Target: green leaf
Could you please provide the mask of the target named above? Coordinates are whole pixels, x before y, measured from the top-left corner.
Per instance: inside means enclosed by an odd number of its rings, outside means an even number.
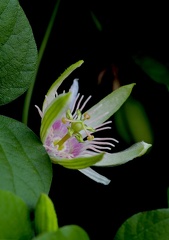
[[[41,192],[48,193],[50,188],[52,176],[52,169],[51,162],[42,144],[35,134],[27,127],[23,124],[15,120],[2,116],[0,116],[0,181],[0,189],[9,190],[21,197],[30,207],[34,207],[36,203]]]
[[[51,157],[52,162],[55,163],[59,164],[67,168],[72,169],[83,169],[93,165],[94,164],[98,162],[103,158],[104,154],[105,153],[100,153],[102,154],[98,154],[94,156],[86,157],[81,157],[69,159],[65,158],[53,158]]]
[[[65,226],[60,228],[58,231],[54,232],[46,233],[42,235],[36,236],[38,237],[33,238],[33,240],[65,240],[89,240],[89,236],[87,234],[81,227],[74,225],[68,225],[70,226]]]
[[[33,234],[32,232],[30,219],[28,207],[27,206],[22,199],[10,192],[0,190],[0,239],[10,239],[25,240],[30,240]]]
[[[88,120],[87,121],[87,125],[94,128],[99,125],[106,121],[109,118],[118,110],[127,99],[129,96],[131,92],[133,87],[136,84],[130,84],[121,87],[114,91],[103,99],[102,100],[87,111],[91,118]]]
[[[115,166],[123,164],[129,161],[135,159],[133,158],[139,157],[146,153],[147,151],[151,146],[151,144],[148,144],[144,142],[139,142],[134,144],[130,147],[123,151],[116,153],[111,154],[109,153],[105,153],[102,160],[101,161],[96,163],[95,166]]]
[[[147,56],[141,56],[143,57],[135,56],[133,57],[135,61],[146,74],[155,81],[162,84],[165,84],[168,88],[169,90],[169,69],[164,65],[155,59],[151,57]]]
[[[0,87],[0,105],[6,104],[15,99],[22,94],[27,90],[31,82],[34,78],[36,68],[37,58],[37,50],[32,31],[29,23],[24,13],[19,4],[18,0],[0,0],[0,31],[1,35],[0,40]]]
[[[159,209],[157,210],[149,211],[136,214],[124,222],[117,232],[115,237],[114,240],[163,240],[167,240],[169,235],[169,209]]]
[[[117,130],[118,130],[121,135],[121,137],[125,139],[128,142],[132,141],[136,142],[143,141],[153,144],[153,132],[148,117],[142,104],[138,101],[134,99],[130,96],[129,98],[124,104],[118,112],[116,112],[114,116]]]

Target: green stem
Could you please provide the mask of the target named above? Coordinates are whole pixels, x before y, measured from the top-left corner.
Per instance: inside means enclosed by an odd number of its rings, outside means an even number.
[[[39,50],[38,57],[37,66],[35,74],[34,79],[31,84],[26,94],[26,95],[23,108],[22,118],[22,122],[26,124],[27,126],[29,113],[30,104],[34,87],[38,71],[43,55],[46,48],[47,43],[53,26],[58,9],[60,1],[61,0],[58,0],[53,11],[52,15],[50,20],[46,31],[42,42]]]

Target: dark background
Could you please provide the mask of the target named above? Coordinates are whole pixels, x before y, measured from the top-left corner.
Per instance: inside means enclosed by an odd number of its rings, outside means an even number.
[[[50,196],[54,202],[60,226],[71,224],[76,224],[84,228],[92,240],[105,239],[112,239],[120,225],[128,218],[137,212],[167,207],[168,167],[168,103],[169,95],[166,87],[153,81],[134,63],[132,56],[138,54],[149,55],[156,58],[167,65],[169,64],[168,31],[168,15],[166,6],[161,3],[148,5],[142,1],[131,2],[115,1],[69,1],[61,0],[53,29],[45,52],[39,70],[31,104],[29,121],[28,126],[39,136],[40,118],[34,107],[35,103],[41,107],[46,92],[55,79],[69,66],[80,59],[84,59],[84,64],[72,74],[70,78],[78,77],[80,84],[80,92],[86,96],[91,94],[93,97],[88,106],[92,105],[112,91],[113,78],[112,65],[117,67],[121,85],[137,82],[131,95],[143,104],[151,124],[154,135],[154,143],[149,153],[127,164],[113,168],[99,168],[95,170],[111,179],[110,185],[104,186],[94,182],[77,171],[69,170],[57,165],[53,165],[54,173]],[[32,27],[38,50],[39,49],[56,1],[20,0],[21,5]],[[25,94],[7,106],[1,107],[1,113],[21,121],[23,103]],[[120,137],[113,123],[111,134],[120,141],[114,151],[123,150],[132,144],[128,144]],[[96,15],[102,26],[102,32],[97,29],[91,17],[91,11]],[[105,69],[101,84],[98,84],[98,76]]]

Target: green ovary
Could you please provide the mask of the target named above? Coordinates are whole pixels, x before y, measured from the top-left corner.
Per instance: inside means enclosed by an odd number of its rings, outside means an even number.
[[[78,133],[82,130],[84,129],[82,122],[72,122],[71,125],[71,129],[72,129],[74,133]]]

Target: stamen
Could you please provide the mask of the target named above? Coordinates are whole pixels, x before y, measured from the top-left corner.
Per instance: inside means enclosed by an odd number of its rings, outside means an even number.
[[[92,141],[94,138],[94,136],[89,134],[89,137],[88,135],[87,140]]]
[[[86,120],[90,119],[90,116],[87,112],[83,114],[84,118],[84,120]]]
[[[94,136],[92,135],[84,128],[83,130],[84,130],[87,136],[87,138],[89,141],[94,139]]]

